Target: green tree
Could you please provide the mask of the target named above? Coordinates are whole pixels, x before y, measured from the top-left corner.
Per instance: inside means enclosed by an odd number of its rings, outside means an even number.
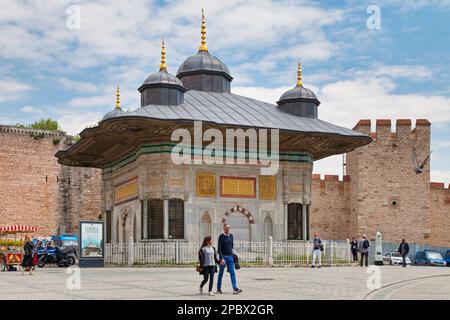
[[[53,120],[50,118],[46,119],[42,119],[31,124],[30,127],[34,129],[38,129],[55,131],[60,130],[58,122],[55,120]]]

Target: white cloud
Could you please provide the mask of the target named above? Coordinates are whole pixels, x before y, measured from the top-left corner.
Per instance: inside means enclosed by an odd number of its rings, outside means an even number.
[[[89,82],[83,81],[75,81],[68,78],[60,77],[56,79],[56,81],[65,88],[74,92],[81,93],[93,93],[97,92],[98,88],[95,84]]]
[[[450,171],[440,170],[431,170],[430,174],[431,178],[431,181],[436,182],[441,182],[445,183],[446,186],[447,184],[447,187],[450,182]]]
[[[416,65],[377,65],[366,71],[358,72],[358,76],[370,76],[374,77],[387,76],[393,78],[407,78],[411,80],[418,80],[429,79],[432,75],[432,71],[424,66]]]
[[[391,79],[382,77],[363,77],[350,80],[340,81],[324,85],[318,93],[319,98],[323,104],[319,107],[319,113],[321,118],[328,121],[351,127],[360,119],[372,119],[389,118],[393,119],[406,118],[425,118],[434,123],[450,123],[450,98],[445,96],[439,96],[415,94],[398,94],[394,92],[396,85]]]
[[[326,37],[324,28],[344,19],[344,10],[327,10],[310,1],[298,1],[290,0],[276,1],[272,0],[244,1],[240,0],[216,1],[185,0],[167,3],[163,5],[153,1],[138,0],[120,1],[93,1],[81,0],[76,3],[81,9],[81,30],[67,30],[65,11],[72,1],[47,0],[44,5],[38,0],[19,2],[12,0],[2,0],[2,13],[0,13],[0,56],[9,59],[23,59],[29,62],[49,65],[53,68],[58,68],[54,61],[64,61],[65,68],[89,67],[107,63],[119,57],[129,58],[137,63],[147,60],[157,59],[159,52],[159,43],[162,36],[166,38],[172,61],[179,61],[188,54],[194,52],[199,44],[200,8],[205,7],[207,18],[208,43],[213,53],[223,50],[253,52],[258,49],[278,46],[286,41],[291,42],[283,51],[283,55],[297,58],[300,53],[307,59],[327,59],[335,48]]]
[[[343,164],[342,166],[343,160],[342,155],[335,155],[337,156],[333,156],[317,161],[314,162],[313,171],[313,173],[317,174],[321,174],[322,178],[325,174],[332,175],[339,175],[341,180],[342,180],[343,170]]]
[[[71,112],[67,113],[57,118],[57,120],[61,128],[69,134],[74,135],[79,134],[81,131],[89,126],[96,125],[99,120],[101,120],[102,114],[98,112],[87,112],[83,113]]]
[[[32,106],[25,106],[20,109],[22,112],[29,113],[42,113],[42,110],[34,107]]]
[[[29,84],[20,82],[14,79],[10,78],[0,79],[0,103],[16,100],[23,99],[27,95],[27,91],[32,90],[32,86]]]

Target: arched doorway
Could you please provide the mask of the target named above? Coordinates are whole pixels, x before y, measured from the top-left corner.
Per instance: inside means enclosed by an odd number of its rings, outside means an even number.
[[[229,212],[227,211],[224,215],[223,220],[222,218],[222,223],[228,223],[231,228],[231,232],[234,236],[234,241],[240,241],[251,242],[251,233],[250,224],[254,223],[253,217],[249,211],[239,206],[237,206],[232,208]]]
[[[211,218],[208,212],[206,211],[203,215],[201,219],[200,226],[200,232],[199,237],[200,235],[200,241],[201,241],[207,236],[212,236],[212,223]]]
[[[268,240],[270,236],[273,237],[273,222],[270,216],[268,215],[267,215],[264,221],[264,228],[263,237],[262,241],[268,241]]]

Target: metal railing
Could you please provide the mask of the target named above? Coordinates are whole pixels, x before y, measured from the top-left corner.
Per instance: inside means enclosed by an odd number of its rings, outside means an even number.
[[[193,265],[197,263],[198,259],[198,251],[200,247],[200,243],[180,242],[175,241],[173,242],[131,243],[105,244],[105,263],[115,265]],[[312,261],[312,243],[291,241],[285,242],[273,242],[270,238],[268,242],[235,242],[234,251],[238,256],[241,264],[246,265],[256,265],[304,264],[309,265]],[[351,262],[351,255],[348,244],[341,243],[337,243],[333,241],[324,241],[324,250],[322,253],[322,263],[327,265],[346,264]]]

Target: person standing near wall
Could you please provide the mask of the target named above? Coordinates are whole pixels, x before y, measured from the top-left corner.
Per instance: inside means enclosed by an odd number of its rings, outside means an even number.
[[[365,264],[366,268],[368,265],[368,256],[370,244],[369,239],[368,241],[366,235],[363,235],[363,239],[359,244],[359,250],[361,254],[360,266],[362,267],[363,265],[364,257],[365,259]]]
[[[319,236],[317,232],[315,234],[314,232],[313,247],[313,253],[312,264],[311,268],[315,268],[315,263],[317,257],[319,262],[318,268],[321,268],[321,253],[323,250],[323,245],[322,241]]]
[[[358,260],[357,254],[358,250],[358,240],[357,242],[356,237],[352,237],[352,241],[350,243],[351,251],[353,258],[353,262],[357,262]]]
[[[407,255],[408,257],[409,251],[409,245],[404,238],[402,241],[398,249],[398,253],[402,256],[403,262],[403,267],[405,267],[407,266],[406,259]]]

